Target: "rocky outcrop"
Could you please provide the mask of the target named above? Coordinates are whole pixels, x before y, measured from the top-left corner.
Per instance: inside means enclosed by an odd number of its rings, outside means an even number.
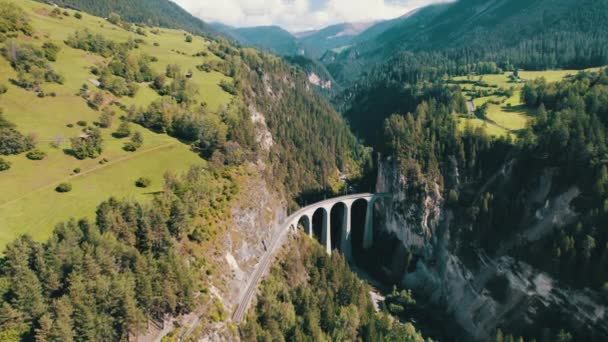
[[[464,338],[481,341],[491,340],[498,328],[521,333],[537,334],[538,326],[553,327],[557,324],[564,328],[582,330],[591,340],[605,340],[608,336],[608,309],[600,302],[598,294],[588,290],[575,290],[569,288],[525,262],[510,255],[512,248],[524,241],[535,241],[553,232],[555,228],[573,222],[578,216],[571,206],[572,202],[580,193],[578,188],[572,187],[556,195],[551,189],[553,172],[548,170],[539,176],[536,188],[529,191],[526,199],[530,206],[529,217],[524,218],[525,229],[502,244],[497,252],[490,256],[480,249],[472,251],[465,262],[455,251],[455,246],[465,244],[454,232],[454,213],[445,206],[438,186],[430,181],[426,188],[426,197],[422,202],[409,200],[406,192],[408,180],[400,173],[394,161],[386,160],[380,163],[377,191],[393,193],[393,202],[382,202],[381,210],[383,234],[394,237],[406,248],[417,255],[416,265],[400,275],[402,285],[414,290],[417,296],[424,297],[443,308],[467,334]],[[510,161],[492,181],[500,182],[503,177],[509,177]],[[397,248],[393,255],[403,258],[403,253]]]

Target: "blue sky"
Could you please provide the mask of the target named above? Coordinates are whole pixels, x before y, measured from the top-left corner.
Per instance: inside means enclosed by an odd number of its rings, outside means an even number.
[[[208,22],[221,22],[232,26],[243,27],[267,25],[277,25],[294,32],[321,28],[333,24],[345,22],[365,22],[398,17],[416,8],[437,2],[446,2],[446,0],[173,0],[196,16]]]

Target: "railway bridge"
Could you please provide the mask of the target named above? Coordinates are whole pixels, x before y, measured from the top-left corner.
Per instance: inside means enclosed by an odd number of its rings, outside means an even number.
[[[236,308],[232,316],[233,321],[240,322],[244,319],[248,306],[252,299],[260,282],[268,271],[276,253],[290,230],[295,231],[301,226],[311,238],[317,238],[325,247],[327,253],[331,254],[334,249],[340,250],[347,260],[352,257],[353,235],[352,227],[353,207],[365,205],[365,219],[360,247],[367,249],[373,245],[373,209],[376,202],[384,198],[390,198],[390,194],[386,193],[373,194],[369,193],[363,193],[349,195],[328,199],[303,207],[285,219],[279,230],[271,239],[268,244],[266,253],[262,256],[247,285],[243,290]],[[332,226],[332,211],[342,215],[340,219],[333,221],[338,222],[338,226]],[[342,209],[341,214],[338,209]]]

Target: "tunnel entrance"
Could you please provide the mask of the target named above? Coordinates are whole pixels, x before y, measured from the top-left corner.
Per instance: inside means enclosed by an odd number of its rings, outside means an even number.
[[[347,211],[346,205],[343,203],[338,203],[332,207],[331,214],[331,221],[330,219],[331,227],[331,246],[332,250],[338,250],[344,252],[346,246],[342,246],[342,239],[343,229],[345,222],[344,216]]]

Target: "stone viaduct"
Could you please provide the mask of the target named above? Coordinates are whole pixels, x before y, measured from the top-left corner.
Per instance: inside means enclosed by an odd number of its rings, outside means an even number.
[[[305,231],[313,239],[316,231],[320,231],[318,237],[328,253],[332,253],[332,240],[338,242],[339,248],[347,260],[351,258],[352,247],[352,208],[358,201],[366,201],[366,211],[361,248],[366,249],[372,246],[373,240],[373,215],[374,203],[383,198],[390,198],[390,194],[378,194],[364,193],[344,196],[325,200],[302,208],[285,219],[279,230],[268,243],[268,249],[259,262],[242,293],[232,316],[233,320],[238,323],[244,319],[248,306],[255,294],[258,285],[268,271],[276,253],[290,230],[296,231],[301,224]],[[341,227],[331,227],[331,214],[333,209],[338,206],[342,207]],[[314,216],[321,217],[321,227],[314,227]],[[332,238],[332,231],[336,232],[339,228],[339,237]]]
[[[339,246],[346,259],[351,258],[352,248],[352,209],[355,202],[363,200],[366,202],[366,211],[362,243],[363,249],[368,249],[373,244],[373,214],[374,204],[379,200],[383,198],[389,198],[390,194],[383,193],[379,194],[363,193],[350,195],[329,199],[306,206],[288,217],[283,225],[284,229],[297,229],[299,225],[303,226],[305,232],[312,238],[314,238],[313,219],[314,215],[322,214],[322,225],[320,229],[321,236],[319,237],[321,242],[325,247],[327,253],[331,254],[332,250],[338,246],[332,246],[332,240],[337,240],[337,236],[332,238],[332,231],[335,232],[335,228],[331,226],[331,214],[333,209],[337,206],[343,206],[341,224],[339,228]]]

